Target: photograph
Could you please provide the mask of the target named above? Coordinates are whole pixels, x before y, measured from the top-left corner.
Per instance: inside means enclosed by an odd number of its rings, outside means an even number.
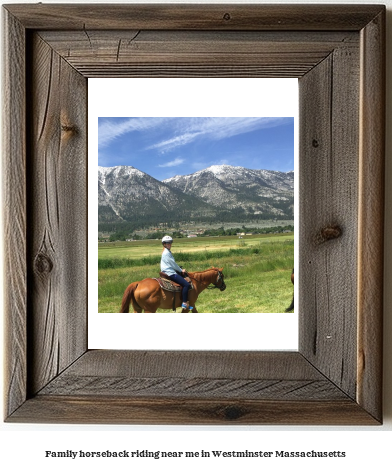
[[[278,313],[293,311],[294,243],[294,117],[98,117],[98,293],[100,313],[156,312],[253,313]]]

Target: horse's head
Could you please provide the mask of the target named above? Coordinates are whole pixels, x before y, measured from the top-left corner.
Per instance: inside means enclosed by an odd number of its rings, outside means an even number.
[[[215,283],[213,283],[216,288],[220,289],[220,291],[224,291],[226,289],[226,285],[224,281],[223,268],[217,269],[219,268],[214,269],[217,271],[217,278]]]
[[[210,268],[201,272],[197,272],[189,273],[189,276],[196,281],[200,282],[204,285],[204,288],[211,289],[216,288],[223,292],[226,288],[226,285],[224,281],[223,268],[210,267]]]

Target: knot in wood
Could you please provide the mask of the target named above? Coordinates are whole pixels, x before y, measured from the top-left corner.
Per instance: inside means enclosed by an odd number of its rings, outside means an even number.
[[[315,243],[317,244],[321,244],[327,241],[332,240],[338,238],[342,235],[342,230],[340,226],[336,225],[331,225],[324,227],[316,234],[315,239]]]
[[[61,125],[61,129],[62,131],[67,133],[71,133],[73,134],[77,132],[77,130],[76,126],[70,125],[63,125],[65,124]]]
[[[224,416],[227,420],[235,420],[239,418],[244,414],[242,409],[240,407],[234,406],[229,406],[225,408],[223,412]]]
[[[229,13],[225,13],[223,17],[224,20],[229,21],[231,19],[231,15]]]
[[[319,147],[319,143],[317,139],[313,139],[312,142],[312,146],[315,148]]]
[[[53,267],[53,263],[49,256],[41,252],[39,253],[38,253],[34,261],[34,267],[37,273],[42,274],[48,274],[52,271]]]

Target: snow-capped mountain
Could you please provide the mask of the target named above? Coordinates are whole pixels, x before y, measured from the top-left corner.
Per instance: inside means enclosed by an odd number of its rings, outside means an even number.
[[[256,215],[260,218],[293,218],[294,182],[294,173],[263,170],[254,170],[226,165],[216,165],[186,176],[175,176],[161,182],[131,166],[119,166],[110,168],[98,167],[98,201],[100,222],[108,222],[131,221],[135,219],[152,222],[166,220],[184,221],[183,220],[213,217],[226,220],[250,217]]]
[[[149,175],[131,166],[119,166],[107,168],[98,167],[98,198],[99,222],[113,222],[139,220],[146,222],[153,222],[177,218],[186,219],[198,217],[198,207],[205,208],[206,215],[214,210],[210,206],[157,180]]]
[[[287,173],[263,170],[254,170],[226,165],[215,165],[208,168],[186,176],[176,176],[163,181],[172,187],[192,196],[197,197],[212,205],[232,209],[243,209],[244,212],[260,214],[267,213],[282,216],[288,213],[287,207],[293,206],[294,184],[294,172]]]

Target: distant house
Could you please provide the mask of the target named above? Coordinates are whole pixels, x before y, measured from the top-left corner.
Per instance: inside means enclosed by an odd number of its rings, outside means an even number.
[[[194,238],[198,236],[195,234],[190,234],[186,236],[189,238]]]

